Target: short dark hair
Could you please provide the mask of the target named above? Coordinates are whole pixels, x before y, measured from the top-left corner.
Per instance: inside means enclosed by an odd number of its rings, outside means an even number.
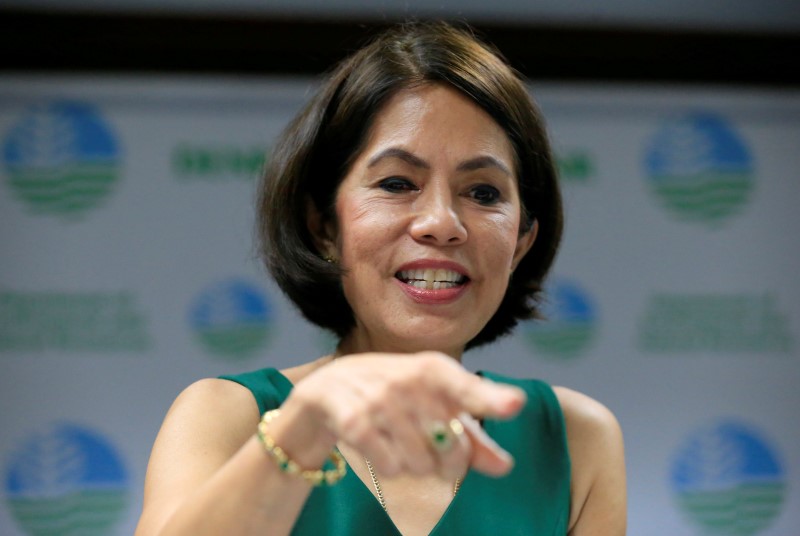
[[[308,320],[345,338],[355,325],[354,314],[343,293],[340,267],[324,260],[308,227],[308,209],[316,209],[324,221],[335,222],[335,198],[339,185],[363,147],[374,118],[388,99],[399,91],[429,83],[447,84],[470,98],[499,124],[513,144],[523,213],[521,233],[530,229],[535,219],[539,227],[535,243],[514,272],[501,305],[480,333],[467,344],[467,349],[488,342],[511,331],[519,320],[537,317],[543,282],[553,262],[562,234],[563,214],[556,170],[542,117],[520,78],[499,53],[476,38],[471,30],[440,23],[407,23],[388,30],[341,63],[330,74],[307,105],[287,127],[274,148],[259,190],[257,213],[260,254],[277,283]]]

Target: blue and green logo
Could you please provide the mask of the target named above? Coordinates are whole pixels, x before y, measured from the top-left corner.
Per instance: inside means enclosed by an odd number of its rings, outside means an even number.
[[[769,527],[780,512],[786,493],[786,474],[780,463],[775,448],[753,428],[735,420],[727,420],[703,428],[690,435],[679,450],[673,464],[671,479],[672,487],[679,506],[699,527],[709,534],[747,536],[754,535]]]
[[[94,107],[86,103],[67,101],[58,101],[30,108],[10,130],[3,145],[3,154],[8,184],[13,193],[36,213],[74,218],[97,206],[110,192],[118,178],[120,150],[116,139],[108,125]]]
[[[546,320],[534,323],[528,323],[524,331],[524,336],[538,352],[545,356],[568,359],[577,357],[587,348],[594,335],[597,315],[596,308],[589,294],[575,282],[567,281],[558,281],[549,285],[546,291],[547,300],[541,310]]]
[[[712,113],[700,112],[688,114],[666,121],[651,140],[645,156],[645,167],[652,188],[665,207],[677,218],[688,221],[716,224],[738,213],[748,201],[754,185],[753,159],[745,143],[730,124],[722,117]]]
[[[210,285],[197,296],[190,310],[189,320],[192,328],[206,349],[212,354],[225,358],[242,359],[253,357],[269,340],[273,315],[273,310],[265,292],[255,285],[239,279],[232,279]]]
[[[33,536],[106,536],[122,517],[128,506],[129,477],[118,453],[109,441],[93,430],[72,424],[62,423],[29,437],[12,452],[6,472],[6,489],[9,508],[20,528],[27,534]]]

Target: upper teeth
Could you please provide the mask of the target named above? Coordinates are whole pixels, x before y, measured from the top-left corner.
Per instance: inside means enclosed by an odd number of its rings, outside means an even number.
[[[446,288],[450,288],[463,282],[466,277],[452,270],[440,269],[417,269],[415,270],[406,270],[398,272],[398,278],[418,288],[435,289]]]

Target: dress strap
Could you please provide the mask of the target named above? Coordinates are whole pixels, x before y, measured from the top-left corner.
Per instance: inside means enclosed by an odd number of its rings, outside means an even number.
[[[277,408],[283,403],[290,393],[293,386],[289,379],[276,369],[272,368],[263,368],[255,371],[233,375],[225,375],[219,376],[219,378],[235,382],[249,389],[253,395],[258,405],[260,415],[271,409]]]

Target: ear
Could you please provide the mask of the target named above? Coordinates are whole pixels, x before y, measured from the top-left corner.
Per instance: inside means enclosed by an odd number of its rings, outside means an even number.
[[[334,222],[329,221],[329,218],[324,218],[311,198],[306,198],[306,223],[315,245],[320,255],[326,258],[338,258],[338,251],[336,238],[337,234]]]
[[[534,219],[532,224],[528,230],[519,236],[512,261],[511,270],[513,272],[521,261],[532,247],[536,239],[538,232],[538,220]]]

